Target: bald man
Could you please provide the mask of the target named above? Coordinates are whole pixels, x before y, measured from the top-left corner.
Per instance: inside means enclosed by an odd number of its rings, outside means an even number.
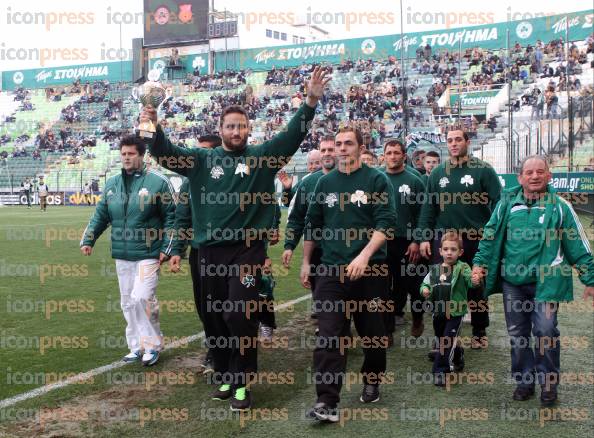
[[[313,173],[321,169],[321,155],[319,150],[318,149],[314,149],[310,151],[309,151],[307,155],[307,169],[309,174]]]

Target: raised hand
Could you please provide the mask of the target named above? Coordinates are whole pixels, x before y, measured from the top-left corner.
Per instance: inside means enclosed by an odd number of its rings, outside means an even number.
[[[320,98],[323,96],[325,87],[328,82],[332,79],[328,72],[323,68],[319,66],[316,66],[313,71],[310,79],[306,83],[306,89],[307,95],[306,104],[311,107],[315,107]]]
[[[158,123],[157,115],[157,111],[150,105],[148,105],[144,107],[140,115],[139,120],[140,123],[151,121],[156,126]]]

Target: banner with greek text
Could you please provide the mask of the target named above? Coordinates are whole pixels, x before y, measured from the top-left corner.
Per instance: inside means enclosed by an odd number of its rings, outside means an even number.
[[[31,89],[48,87],[71,84],[79,78],[82,83],[100,80],[107,80],[110,82],[131,82],[132,78],[132,61],[124,61],[120,62],[116,62],[58,67],[11,71],[6,71],[2,73],[2,90],[13,90],[20,87]]]

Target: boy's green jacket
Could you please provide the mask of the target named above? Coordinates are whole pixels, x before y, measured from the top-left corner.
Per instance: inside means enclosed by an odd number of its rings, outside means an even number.
[[[449,314],[453,317],[466,315],[467,311],[467,290],[472,287],[471,280],[471,267],[466,263],[458,260],[453,268],[451,283],[451,296],[449,300],[450,311]],[[420,288],[422,294],[423,288],[427,288],[432,292],[427,299],[433,299],[433,287],[438,284],[440,275],[440,264],[431,265],[429,272],[424,278]]]

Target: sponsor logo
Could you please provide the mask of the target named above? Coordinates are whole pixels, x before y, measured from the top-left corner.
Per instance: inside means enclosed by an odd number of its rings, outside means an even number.
[[[20,72],[15,72],[13,76],[13,82],[17,85],[21,84],[23,82],[24,78],[24,77],[23,73],[19,71]]]
[[[371,55],[375,51],[376,47],[376,42],[372,39],[366,39],[362,42],[361,47],[361,49],[363,53],[367,55]]]
[[[531,23],[526,21],[523,21],[518,24],[516,28],[516,33],[519,38],[524,39],[529,38],[531,35],[533,31],[533,27]]]

